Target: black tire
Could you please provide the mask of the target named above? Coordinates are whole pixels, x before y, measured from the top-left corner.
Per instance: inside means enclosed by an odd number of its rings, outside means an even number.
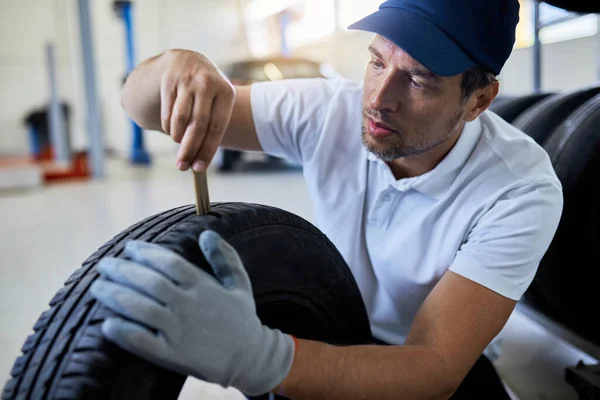
[[[496,104],[493,102],[489,109],[497,114],[507,122],[512,123],[519,115],[538,102],[552,94],[550,93],[539,93],[520,97],[504,101],[501,101]]]
[[[600,327],[597,323],[598,287],[600,280],[600,270],[596,264],[597,257],[595,251],[600,241],[600,216],[598,205],[600,201],[600,94],[584,104],[567,119],[561,125],[546,144],[545,148],[550,156],[557,174],[563,186],[564,202],[563,214],[553,241],[541,262],[536,275],[524,298],[525,302],[575,333],[597,345],[600,345]]]
[[[498,95],[493,101],[491,105],[490,104],[490,109],[493,109],[497,107],[501,104],[515,99],[518,97],[516,96],[502,95]]]
[[[554,6],[568,11],[580,13],[600,13],[600,5],[598,2],[589,0],[543,0],[543,2],[547,3]]]
[[[11,372],[12,378],[4,387],[2,399],[145,399],[168,400],[177,398],[186,378],[148,363],[122,350],[104,339],[100,331],[101,322],[113,313],[96,302],[87,291],[98,275],[94,266],[103,257],[121,255],[124,244],[133,238],[165,245],[205,270],[211,271],[198,248],[197,239],[202,230],[211,229],[219,233],[238,250],[252,281],[258,314],[264,324],[304,338],[342,345],[371,343],[371,335],[368,317],[353,276],[339,253],[330,241],[310,223],[290,213],[271,207],[247,204],[214,204],[209,215],[197,216],[193,206],[178,208],[149,218],[129,228],[101,247],[70,277],[50,302],[50,309],[42,314],[22,348],[23,355],[17,359]]]
[[[567,93],[550,96],[535,104],[513,121],[513,125],[529,135],[539,144],[543,146],[552,134],[569,115],[581,105],[596,95],[600,93],[600,86],[596,86]]]

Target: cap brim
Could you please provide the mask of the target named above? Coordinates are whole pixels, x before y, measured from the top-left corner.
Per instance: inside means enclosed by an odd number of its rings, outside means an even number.
[[[348,29],[368,31],[379,34],[394,43],[416,60],[431,71],[441,76],[453,76],[461,73],[472,67],[475,63],[460,47],[437,26],[417,13],[399,8],[383,8],[349,26]]]

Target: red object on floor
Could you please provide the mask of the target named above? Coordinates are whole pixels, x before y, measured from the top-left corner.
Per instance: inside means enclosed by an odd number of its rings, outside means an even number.
[[[52,161],[54,158],[54,153],[52,147],[48,146],[45,146],[40,149],[39,153],[34,155],[35,160],[40,161]]]
[[[51,182],[69,180],[76,180],[87,179],[91,176],[91,172],[88,166],[88,156],[86,152],[80,151],[82,152],[76,152],[72,154],[71,164],[67,167],[63,167],[48,163],[43,166],[44,176],[44,181]]]

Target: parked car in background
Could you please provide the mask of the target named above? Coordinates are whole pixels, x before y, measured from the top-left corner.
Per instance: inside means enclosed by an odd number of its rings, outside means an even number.
[[[246,85],[254,82],[304,78],[333,78],[338,76],[334,69],[328,64],[301,58],[279,57],[268,57],[270,58],[247,60],[235,62],[223,68],[224,72],[234,85]],[[252,154],[239,151],[220,148],[215,159],[215,163],[220,171],[226,172],[236,169],[243,169],[243,164],[248,161],[259,162],[266,167],[278,168],[286,164],[278,158],[261,154]]]

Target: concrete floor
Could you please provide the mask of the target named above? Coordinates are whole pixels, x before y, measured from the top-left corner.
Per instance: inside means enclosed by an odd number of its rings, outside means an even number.
[[[24,340],[42,311],[46,310],[48,302],[72,272],[94,251],[113,236],[137,221],[170,208],[195,202],[191,173],[177,172],[170,157],[157,159],[152,168],[134,168],[119,160],[109,162],[106,180],[54,185],[40,189],[0,193],[0,248],[2,271],[0,288],[0,380],[5,380]],[[595,360],[558,339],[520,314],[515,312],[503,331],[503,351],[496,364],[501,375],[516,398],[526,400],[576,400],[577,396],[572,388],[563,381],[564,367],[574,365],[580,360],[590,364]],[[211,201],[236,201],[261,203],[280,207],[311,220],[312,208],[300,173],[294,171],[276,172],[241,172],[226,176],[210,170],[209,183]],[[179,399],[215,399],[239,400],[245,398],[238,392],[189,378]]]

